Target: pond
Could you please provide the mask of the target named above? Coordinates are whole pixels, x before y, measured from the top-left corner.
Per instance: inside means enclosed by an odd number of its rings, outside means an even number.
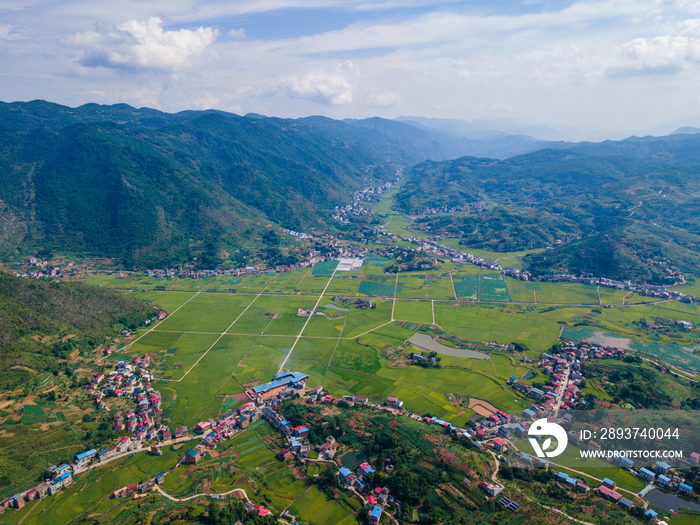
[[[462,357],[483,360],[490,360],[491,356],[488,354],[471,350],[451,347],[444,345],[433,340],[429,335],[417,333],[408,340],[412,345],[424,351],[434,351],[440,354],[456,357]]]

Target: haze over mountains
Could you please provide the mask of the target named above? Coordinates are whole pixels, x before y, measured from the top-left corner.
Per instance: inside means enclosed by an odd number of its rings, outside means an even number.
[[[418,214],[428,208],[453,207],[464,201],[487,199],[496,207],[474,219],[483,238],[465,237],[465,242],[498,249],[541,248],[563,236],[610,234],[601,224],[601,217],[621,216],[643,199],[645,205],[634,213],[634,224],[662,224],[674,228],[674,246],[696,249],[697,222],[688,211],[700,209],[700,203],[690,192],[698,183],[700,135],[687,128],[663,137],[632,137],[619,141],[571,143],[546,141],[496,130],[472,129],[456,121],[363,119],[339,121],[323,117],[284,119],[253,115],[243,117],[219,111],[188,111],[174,114],[124,105],[102,106],[90,103],[75,109],[36,100],[28,103],[0,103],[0,247],[4,255],[43,248],[69,250],[118,258],[135,267],[183,263],[197,253],[204,262],[215,265],[217,252],[237,250],[244,241],[261,240],[269,224],[301,231],[322,227],[335,231],[342,226],[330,217],[333,207],[351,202],[353,191],[395,179],[397,170],[404,170],[407,181],[394,206],[401,211]],[[474,227],[448,223],[432,227],[472,231]],[[619,227],[616,234],[629,239],[628,225]],[[560,262],[540,269],[566,268],[568,263]],[[541,216],[543,220],[525,220],[527,213]],[[498,223],[517,228],[519,232],[497,227]],[[649,268],[635,272],[652,277]]]

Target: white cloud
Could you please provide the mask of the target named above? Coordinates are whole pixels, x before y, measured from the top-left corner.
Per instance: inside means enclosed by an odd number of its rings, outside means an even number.
[[[271,94],[277,92],[283,92],[295,98],[308,99],[325,105],[341,105],[353,102],[354,78],[359,72],[359,68],[349,60],[341,64],[336,64],[334,72],[314,71],[299,77],[287,77],[282,79],[277,83],[271,86],[266,90],[266,94]]]
[[[5,24],[0,24],[0,40],[5,40],[9,41],[16,40],[23,38],[22,34],[14,29],[12,26]]]
[[[132,20],[106,31],[90,31],[72,36],[69,42],[86,50],[86,54],[81,60],[82,65],[88,67],[101,67],[132,70],[154,70],[176,72],[193,66],[195,61],[214,41],[218,35],[217,29],[201,27],[195,30],[181,29],[177,31],[165,31],[159,18],[153,17],[141,22]]]
[[[385,92],[381,92],[373,88],[363,99],[363,103],[368,106],[376,108],[387,108],[396,107],[401,101],[400,95],[396,93]]]
[[[246,37],[246,33],[245,29],[241,28],[239,29],[233,29],[229,30],[227,34],[231,37],[237,39],[243,39]]]
[[[617,63],[611,67],[611,71],[614,75],[669,74],[676,73],[685,69],[690,65],[700,63],[700,19],[690,19],[678,24],[677,29],[669,34],[657,36],[650,38],[636,38],[625,43],[621,46]]]

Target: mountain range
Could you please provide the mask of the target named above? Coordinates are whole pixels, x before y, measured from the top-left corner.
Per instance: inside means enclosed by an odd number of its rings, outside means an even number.
[[[655,238],[664,256],[697,247],[698,185],[700,138],[697,128],[684,128],[663,137],[630,137],[621,141],[587,142],[553,142],[452,121],[419,118],[346,120],[340,121],[318,116],[298,119],[282,119],[257,115],[240,116],[219,111],[186,111],[173,114],[121,104],[109,106],[92,104],[71,108],[43,101],[0,104],[0,254],[3,258],[44,248],[120,259],[127,267],[175,265],[196,259],[207,266],[221,264],[223,254],[233,254],[237,265],[247,250],[264,245],[267,231],[281,227],[299,231],[343,229],[331,216],[334,207],[351,202],[353,191],[395,179],[397,171],[406,173],[405,182],[393,205],[397,210],[416,214],[431,208],[453,208],[485,198],[492,206],[478,214],[422,219],[423,226],[435,231],[462,230],[464,244],[499,250],[541,248],[559,239],[604,235],[616,237],[615,246],[626,244],[626,263],[606,273],[618,275],[635,260],[638,274],[655,281],[664,276],[648,265],[637,265]],[[569,268],[573,256],[559,262],[549,253],[547,265],[533,257],[532,267],[544,272]],[[693,256],[681,264],[694,268]]]

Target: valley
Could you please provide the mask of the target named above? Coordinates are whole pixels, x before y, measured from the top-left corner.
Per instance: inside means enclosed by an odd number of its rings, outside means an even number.
[[[112,106],[96,119],[91,107],[70,112],[49,107],[54,117],[33,130],[50,145],[42,156],[5,148],[3,202],[19,220],[14,236],[4,237],[2,320],[7,329],[0,413],[0,497],[7,505],[1,523],[64,523],[207,522],[220,512],[246,523],[356,523],[376,518],[397,523],[440,523],[453,517],[463,523],[639,523],[639,514],[653,509],[674,524],[693,523],[693,509],[674,515],[638,494],[645,485],[638,471],[607,463],[573,468],[555,462],[536,470],[501,453],[519,443],[508,429],[578,409],[695,410],[700,407],[697,225],[693,214],[697,167],[673,138],[676,153],[658,161],[654,144],[628,150],[582,144],[500,160],[467,157],[439,162],[421,159],[426,143],[412,148],[369,127],[325,119],[282,120],[207,114],[168,115]],[[35,140],[23,127],[35,121],[36,107],[4,107],[18,123],[3,130],[5,145]],[[41,500],[24,496],[63,465],[72,464],[72,481]],[[634,504],[628,510],[608,501],[598,486],[609,477]],[[303,376],[303,388],[264,386],[286,370]],[[569,491],[557,475],[579,476],[587,491]],[[73,170],[80,171],[85,192],[73,200]],[[678,464],[676,484],[697,481]],[[93,450],[86,470],[77,455]],[[620,387],[624,376],[635,388]]]

